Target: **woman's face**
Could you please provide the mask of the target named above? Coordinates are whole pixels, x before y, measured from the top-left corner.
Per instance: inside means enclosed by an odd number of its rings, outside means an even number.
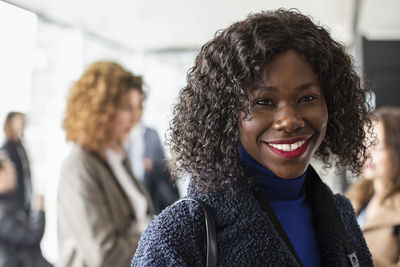
[[[247,152],[261,164],[269,169],[281,178],[296,178],[303,174],[307,168],[312,157],[325,137],[328,119],[328,112],[318,77],[309,63],[296,52],[289,50],[278,56],[267,65],[262,72],[261,81],[250,88],[248,92],[252,104],[249,117],[242,120],[239,126],[239,135],[241,143]]]
[[[132,89],[125,93],[120,100],[120,104],[116,113],[112,121],[111,134],[112,144],[121,145],[127,138],[132,127],[138,122],[138,117],[140,120],[140,115],[138,115],[138,111],[141,115],[141,110],[142,109],[138,110],[137,106],[138,102],[138,99],[142,99],[142,95],[140,91]]]
[[[23,115],[17,115],[13,117],[10,123],[11,130],[13,134],[13,135],[16,139],[20,139],[22,136],[24,131],[25,125],[25,120]]]
[[[378,122],[374,128],[374,134],[379,142],[377,144],[369,148],[369,152],[371,157],[363,167],[362,172],[363,177],[370,180],[375,179],[387,179],[391,177],[392,164],[391,161],[390,152],[385,144],[384,128],[382,123]]]
[[[135,127],[140,121],[143,111],[143,103],[144,97],[143,93],[138,90],[133,90],[135,91],[134,96],[132,100],[133,101],[132,106],[132,110],[134,118],[133,119],[133,127]]]

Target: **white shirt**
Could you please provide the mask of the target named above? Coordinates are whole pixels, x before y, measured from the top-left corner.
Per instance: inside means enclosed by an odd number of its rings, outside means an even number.
[[[143,181],[145,173],[144,158],[144,152],[145,146],[144,133],[145,129],[141,122],[136,127],[132,129],[129,138],[128,146],[127,150],[130,160],[131,167],[135,177]]]
[[[105,152],[107,160],[111,168],[117,179],[126,193],[135,211],[138,224],[143,226],[144,229],[148,224],[147,212],[148,206],[146,197],[144,196],[136,186],[134,181],[132,177],[128,172],[123,164],[123,161],[126,155],[122,155],[114,150],[108,148]]]

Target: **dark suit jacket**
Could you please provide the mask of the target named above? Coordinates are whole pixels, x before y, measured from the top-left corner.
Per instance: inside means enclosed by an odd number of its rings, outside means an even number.
[[[163,210],[164,208],[173,203],[180,197],[174,181],[172,181],[171,177],[166,165],[166,160],[163,148],[157,132],[153,129],[146,127],[144,129],[144,156],[153,160],[153,167],[151,172],[146,172],[144,178],[144,183],[153,203],[155,212],[157,214]]]
[[[0,267],[47,267],[51,266],[44,258],[41,253],[40,246],[40,242],[43,235],[45,224],[45,216],[43,211],[32,210],[28,215],[24,210],[17,208],[15,201],[8,195],[0,195]]]
[[[26,152],[24,147],[20,141],[12,141],[8,140],[2,147],[1,149],[5,151],[10,159],[13,163],[17,173],[17,186],[13,196],[16,201],[16,204],[19,209],[23,209],[28,212],[30,208],[30,201],[32,189],[31,181],[30,166],[29,160]]]

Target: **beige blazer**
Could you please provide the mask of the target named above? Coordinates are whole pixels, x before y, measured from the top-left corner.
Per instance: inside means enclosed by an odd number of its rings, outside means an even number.
[[[57,266],[62,267],[125,267],[129,266],[133,255],[136,249],[141,234],[135,226],[135,211],[122,188],[117,181],[107,163],[98,157],[76,145],[62,165],[58,189],[58,242],[59,258]],[[142,184],[131,175],[138,188],[147,197],[149,210],[147,215],[151,216],[151,202]],[[130,170],[129,166],[125,167]]]
[[[367,244],[373,257],[374,261],[376,267],[381,267],[400,266],[399,256],[400,252],[397,236],[393,234],[393,227],[400,224],[400,193],[397,193],[388,199],[387,199],[374,216],[368,219],[362,228]]]

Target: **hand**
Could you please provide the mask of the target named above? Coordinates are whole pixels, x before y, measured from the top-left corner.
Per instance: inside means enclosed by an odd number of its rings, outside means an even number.
[[[144,158],[144,165],[146,173],[150,173],[152,171],[153,167],[153,160],[149,158],[145,157],[147,158]]]
[[[44,210],[44,197],[41,195],[33,195],[31,201],[31,208],[35,210]]]
[[[7,193],[11,191],[15,188],[16,184],[16,172],[13,165],[10,161],[9,159],[1,159],[1,163],[2,167],[0,170],[0,193]]]

